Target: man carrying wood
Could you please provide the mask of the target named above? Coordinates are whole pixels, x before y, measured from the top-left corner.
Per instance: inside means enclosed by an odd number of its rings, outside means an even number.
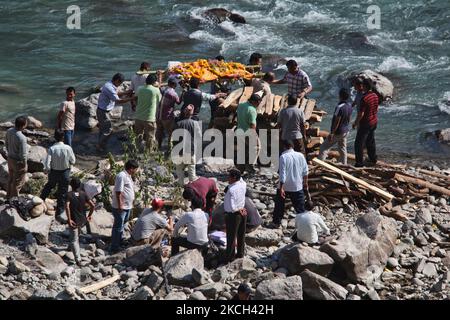
[[[275,229],[280,228],[282,219],[284,215],[286,196],[288,196],[292,202],[296,214],[304,212],[304,207],[305,203],[304,198],[304,189],[309,199],[310,197],[308,187],[308,166],[305,158],[302,153],[293,150],[293,142],[287,139],[284,143],[285,150],[280,158],[279,165],[279,188],[275,197],[275,206],[273,214],[273,221],[269,227]]]
[[[311,92],[313,88],[310,80],[308,75],[304,71],[299,68],[298,63],[294,60],[289,60],[286,64],[288,71],[285,75],[283,79],[275,80],[274,79],[273,84],[283,84],[287,83],[288,87],[288,94],[295,96],[300,99],[304,98],[307,94]]]
[[[350,123],[352,111],[352,106],[350,102],[348,102],[349,97],[349,93],[345,89],[341,89],[339,93],[339,97],[340,101],[336,107],[333,115],[330,133],[325,141],[321,146],[319,156],[318,156],[320,160],[325,160],[331,147],[337,143],[340,157],[339,161],[344,164],[347,164],[347,139],[348,133],[350,129]]]
[[[282,109],[278,116],[277,126],[281,132],[280,136],[281,136],[282,143],[284,146],[285,141],[289,140],[293,142],[295,151],[305,154],[306,150],[305,149],[307,144],[306,142],[305,117],[304,112],[297,107],[297,97],[293,95],[288,95],[288,105],[286,108]],[[280,149],[281,152],[284,149]]]
[[[379,104],[379,99],[377,94],[372,91],[372,83],[370,79],[364,79],[363,82],[364,95],[361,101],[360,108],[358,111],[357,117],[353,125],[353,128],[357,128],[357,133],[355,141],[355,154],[356,160],[355,167],[360,167],[364,166],[363,159],[363,154],[364,148],[366,146],[369,160],[368,165],[375,165],[377,161],[375,138],[375,131],[377,127],[377,121],[378,123],[377,115]]]

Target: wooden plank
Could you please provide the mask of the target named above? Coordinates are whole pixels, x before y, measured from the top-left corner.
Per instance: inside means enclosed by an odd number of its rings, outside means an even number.
[[[270,116],[272,114],[274,105],[274,101],[275,95],[273,94],[269,94],[271,95],[267,97],[267,99],[265,107],[265,114],[269,115]]]
[[[257,113],[259,114],[263,114],[265,111],[266,103],[267,99],[267,95],[263,97],[260,103],[257,108]]]
[[[395,197],[389,193],[362,180],[353,176],[342,170],[336,167],[317,158],[316,158],[311,161],[316,164],[320,166],[328,169],[341,175],[345,178],[373,192],[383,198],[389,201],[390,201]]]
[[[415,184],[429,189],[447,196],[450,196],[450,189],[439,186],[438,186],[427,181],[422,180],[417,178],[414,178],[403,175],[396,173],[394,177],[397,180],[403,182]]]
[[[323,144],[324,140],[322,137],[312,137],[307,145],[308,150],[309,149],[312,149]]]
[[[223,108],[227,108],[241,97],[244,92],[244,88],[239,88],[231,92],[221,105]]]
[[[120,275],[116,275],[114,276],[101,281],[88,286],[83,287],[79,289],[81,292],[87,294],[92,292],[97,291],[111,284],[120,279]]]
[[[253,93],[253,87],[251,86],[246,86],[243,93],[239,99],[239,104],[247,102],[250,97]]]
[[[304,109],[305,120],[308,121],[312,115],[312,113],[316,104],[316,100],[312,99],[309,99],[306,104],[305,111]]]
[[[302,98],[301,103],[299,105],[299,109],[304,112],[306,105],[308,101],[308,99],[304,98]]]
[[[274,100],[273,113],[277,113],[280,109],[281,108],[281,104],[282,96],[276,95],[275,96]]]
[[[312,137],[316,137],[320,136],[320,132],[321,132],[319,127],[312,127],[308,129],[306,133],[308,134],[306,135]]]
[[[280,110],[281,110],[287,107],[287,96],[288,95],[284,94],[281,101],[281,106]]]
[[[328,114],[326,111],[322,110],[313,110],[313,114],[316,114],[322,116],[322,117]]]
[[[310,122],[317,123],[323,122],[322,121],[322,117],[318,115],[312,114],[308,119],[305,117],[306,120]]]

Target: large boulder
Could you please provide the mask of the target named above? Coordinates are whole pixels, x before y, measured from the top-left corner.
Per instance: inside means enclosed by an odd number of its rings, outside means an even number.
[[[48,274],[54,273],[58,274],[62,272],[67,266],[67,265],[61,257],[53,252],[49,249],[45,247],[41,246],[37,246],[37,249],[35,253],[35,257],[38,265]]]
[[[450,144],[450,128],[448,128],[446,129],[438,130],[434,132],[436,136],[439,141],[439,142],[443,143]]]
[[[282,239],[283,234],[281,230],[269,229],[264,229],[260,228],[246,235],[245,240],[248,245],[258,247],[256,246],[264,247],[277,246]]]
[[[103,209],[99,210],[96,210],[92,216],[92,220],[89,224],[91,229],[91,233],[94,235],[102,237],[110,237],[112,232],[112,228],[114,221],[113,214]]]
[[[206,10],[202,13],[202,16],[206,18],[210,21],[214,23],[219,24],[227,20],[228,19],[233,22],[238,23],[245,24],[246,22],[245,18],[242,15],[235,13],[223,8],[214,8]]]
[[[48,236],[53,217],[47,215],[43,215],[37,218],[26,221],[22,219],[15,208],[7,205],[2,205],[0,208],[0,237],[4,237],[8,236],[19,239],[24,239],[28,233],[32,234],[40,244],[44,244],[48,242]]]
[[[294,276],[283,279],[264,280],[257,286],[255,296],[255,300],[303,300],[302,280],[300,276]]]
[[[97,105],[98,103],[99,93],[96,93],[76,102],[76,127],[80,129],[91,130],[97,126],[98,122],[96,116]]]
[[[360,77],[364,79],[370,79],[372,82],[374,91],[381,97],[383,101],[387,101],[392,99],[393,97],[394,86],[390,80],[384,76],[374,71],[370,70],[365,70],[352,77],[352,79],[355,77]]]
[[[27,128],[30,129],[39,129],[43,127],[43,126],[42,122],[35,118],[31,116],[28,116],[27,119]]]
[[[47,151],[44,147],[40,146],[30,146],[28,152],[28,159],[27,163],[28,165],[28,172],[32,173],[36,172],[40,172],[44,171],[44,163],[46,159],[47,155]]]
[[[209,173],[220,174],[224,174],[234,167],[234,163],[233,159],[228,159],[216,157],[205,157],[201,160],[203,161],[202,166],[204,171]]]
[[[165,271],[168,280],[170,284],[183,286],[187,286],[191,287],[195,286],[195,281],[192,276],[192,271],[194,268],[200,271],[204,270],[204,259],[199,250],[187,250],[170,258],[165,267]]]
[[[125,264],[138,270],[139,271],[145,271],[149,266],[154,265],[159,265],[161,262],[161,258],[159,252],[150,245],[143,245],[141,246],[131,247],[126,250],[126,255]]]
[[[314,299],[323,300],[345,300],[348,292],[345,288],[326,278],[313,272],[306,270],[300,274],[302,281],[302,286],[304,294],[310,298]]]
[[[327,276],[331,272],[334,262],[330,256],[320,251],[305,245],[294,243],[282,248],[279,254],[278,266],[288,269],[290,275],[298,275],[302,272],[307,269],[324,276]]]
[[[321,247],[321,251],[325,252],[331,256],[339,267],[344,270],[347,276],[351,281],[371,283],[380,276],[383,271],[389,257],[393,253],[398,234],[396,227],[396,223],[394,219],[383,216],[376,212],[369,212],[358,218],[355,226],[351,227],[349,231],[342,234],[339,239],[330,243],[326,243]]]
[[[9,177],[7,160],[0,154],[0,188],[4,189],[2,190],[7,190],[8,178]]]

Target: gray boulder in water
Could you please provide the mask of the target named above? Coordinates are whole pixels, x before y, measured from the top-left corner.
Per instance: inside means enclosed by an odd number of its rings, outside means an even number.
[[[393,97],[394,86],[390,80],[384,76],[374,71],[368,69],[350,77],[350,83],[355,77],[360,77],[364,79],[370,79],[373,84],[373,89],[383,101],[390,101]]]
[[[439,142],[449,144],[450,146],[450,128],[446,128],[448,129],[444,129],[435,131],[435,134]]]
[[[202,13],[202,16],[218,24],[227,20],[228,19],[232,21],[232,22],[246,24],[246,21],[244,17],[240,15],[223,8],[211,8],[213,9],[209,9]]]

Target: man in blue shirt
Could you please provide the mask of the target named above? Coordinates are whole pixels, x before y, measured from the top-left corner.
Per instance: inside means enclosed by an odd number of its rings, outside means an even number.
[[[113,76],[112,80],[108,82],[102,87],[100,95],[98,100],[97,115],[98,124],[99,130],[99,139],[98,143],[97,148],[103,151],[106,147],[107,142],[112,132],[112,125],[110,113],[114,108],[116,103],[123,104],[131,101],[135,99],[134,97],[122,98],[122,97],[130,95],[131,91],[122,92],[118,93],[118,87],[123,83],[125,78],[122,73],[118,73]]]
[[[340,156],[339,161],[344,164],[347,164],[347,137],[350,130],[350,124],[352,112],[352,106],[350,102],[348,102],[349,94],[347,90],[341,89],[339,93],[339,97],[340,101],[336,107],[333,116],[332,121],[331,130],[329,135],[320,148],[320,152],[318,158],[321,160],[325,160],[331,147],[337,143]]]
[[[304,189],[309,197],[308,184],[308,166],[305,158],[302,153],[294,151],[294,143],[290,140],[284,140],[283,142],[285,150],[280,157],[279,166],[279,181],[280,185],[275,198],[275,206],[273,214],[273,223],[268,227],[275,228],[280,228],[282,219],[284,214],[286,196],[289,196],[296,213],[304,212]]]

